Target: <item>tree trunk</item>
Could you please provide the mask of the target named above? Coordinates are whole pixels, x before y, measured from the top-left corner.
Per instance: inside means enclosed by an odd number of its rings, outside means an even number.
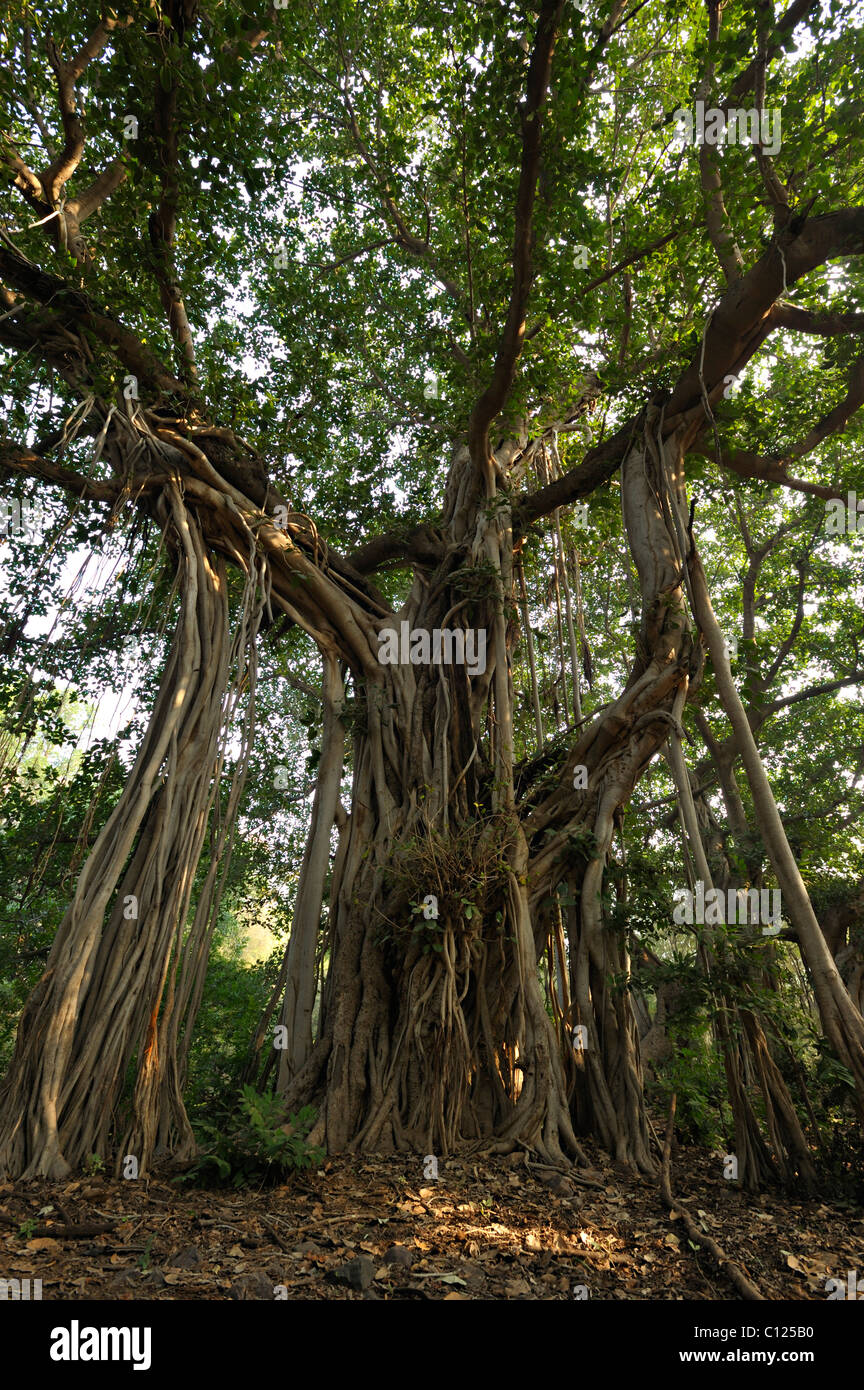
[[[529,1144],[551,1159],[579,1155],[567,1098],[618,1156],[652,1172],[635,1026],[626,988],[608,989],[609,975],[625,982],[630,970],[626,945],[606,930],[600,897],[618,811],[666,736],[677,690],[700,662],[687,626],[674,533],[657,499],[663,466],[647,430],[628,455],[622,472],[625,514],[643,589],[644,616],[639,655],[624,694],[584,729],[553,790],[532,788],[526,801],[515,807],[512,776],[512,708],[506,620],[516,600],[507,509],[496,509],[494,522],[477,523],[471,555],[448,559],[427,584],[416,584],[396,621],[431,631],[468,605],[453,580],[473,568],[475,594],[485,572],[492,591],[471,604],[472,621],[491,631],[487,671],[468,680],[464,669],[430,666],[380,667],[365,687],[367,727],[357,738],[348,844],[331,895],[332,968],[325,988],[322,1035],[309,1061],[285,1092],[290,1105],[314,1099],[322,1107],[317,1129],[332,1149],[397,1147],[447,1153],[460,1139]],[[542,996],[537,965],[555,925],[542,903],[565,881],[579,906],[578,930],[570,936],[571,1024],[580,1030],[562,1056]],[[493,747],[483,748],[481,711],[488,698],[493,712]],[[438,917],[424,918],[421,905],[434,897]],[[574,769],[585,765],[586,785],[574,785]]]

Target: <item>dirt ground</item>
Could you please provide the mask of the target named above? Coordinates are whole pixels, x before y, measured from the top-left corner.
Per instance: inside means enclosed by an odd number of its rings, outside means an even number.
[[[202,1300],[287,1298],[291,1300],[537,1300],[733,1300],[739,1297],[713,1258],[689,1240],[680,1220],[663,1207],[656,1182],[637,1178],[587,1145],[594,1168],[575,1181],[514,1154],[503,1160],[465,1156],[439,1161],[438,1181],[425,1177],[423,1158],[399,1156],[372,1159],[341,1156],[274,1189],[202,1189],[156,1177],[138,1182],[92,1177],[0,1185],[0,1278],[41,1279],[43,1300]],[[778,1192],[750,1198],[723,1179],[722,1158],[693,1148],[676,1153],[672,1187],[700,1224],[769,1299],[826,1300],[825,1280],[855,1271],[864,1291],[864,1207],[839,1201],[803,1200]]]

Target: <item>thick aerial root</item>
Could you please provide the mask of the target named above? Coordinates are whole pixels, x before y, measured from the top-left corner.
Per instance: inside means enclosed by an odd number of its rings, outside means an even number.
[[[537,973],[524,893],[514,878],[505,917],[494,940],[457,936],[450,925],[439,936],[440,951],[422,953],[418,945],[410,949],[400,973],[388,983],[378,946],[367,940],[362,948],[353,993],[337,991],[337,1005],[326,1040],[331,1062],[323,1097],[307,1064],[307,1086],[294,1084],[285,1095],[290,1107],[312,1098],[321,1104],[315,1132],[326,1137],[328,1147],[373,1152],[392,1149],[444,1156],[470,1143],[528,1147],[545,1161],[560,1167],[576,1162],[589,1166],[571,1125],[555,1027],[546,1012]],[[399,1006],[392,1029],[387,1027],[393,986],[398,987]]]
[[[83,867],[72,902],[57,933],[45,974],[23,1011],[15,1051],[0,1099],[0,1170],[16,1176],[61,1177],[92,1153],[107,1154],[113,1143],[117,1108],[130,1062],[137,1057],[138,1073],[130,1147],[143,1173],[156,1140],[163,1089],[179,1140],[188,1149],[191,1139],[172,1057],[177,1033],[160,1037],[159,1015],[171,959],[180,955],[193,884],[221,768],[219,745],[231,659],[225,563],[214,569],[207,557],[199,525],[172,484],[166,491],[166,524],[170,527],[180,558],[181,613],[147,734],[120,799]],[[103,921],[112,896],[115,900],[107,924]]]

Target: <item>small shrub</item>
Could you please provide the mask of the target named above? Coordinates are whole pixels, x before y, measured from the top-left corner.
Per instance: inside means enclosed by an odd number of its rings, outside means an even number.
[[[308,1145],[305,1140],[316,1118],[314,1109],[309,1105],[288,1116],[280,1098],[269,1093],[260,1094],[251,1085],[243,1086],[237,1110],[227,1113],[222,1121],[200,1123],[199,1128],[203,1139],[202,1152],[181,1180],[220,1185],[246,1186],[253,1180],[261,1184],[277,1181],[290,1171],[309,1168],[320,1162],[324,1155],[323,1150]]]

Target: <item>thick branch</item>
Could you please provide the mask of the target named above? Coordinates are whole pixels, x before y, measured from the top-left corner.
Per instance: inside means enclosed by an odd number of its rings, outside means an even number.
[[[123,160],[119,159],[114,161],[103,170],[83,193],[67,202],[66,207],[69,212],[76,216],[79,224],[94,213],[127,177],[127,169]]]
[[[497,350],[491,382],[474,406],[469,424],[468,438],[472,461],[485,478],[491,466],[489,427],[503,407],[513,382],[525,332],[525,320],[532,277],[533,215],[541,149],[542,115],[550,78],[552,60],[563,4],[562,0],[544,0],[540,12],[528,73],[525,104],[520,113],[522,125],[522,155],[516,203],[513,254],[513,280],[508,312]]]
[[[27,295],[50,307],[59,327],[67,315],[76,328],[83,326],[91,329],[102,342],[113,350],[121,363],[143,383],[148,384],[157,390],[188,397],[188,387],[165,370],[156,356],[116,319],[93,304],[88,295],[30,262],[22,254],[5,243],[0,245],[0,275],[10,284]]]
[[[704,336],[704,343],[678,382],[665,409],[666,427],[672,429],[675,416],[696,410],[693,419],[704,420],[704,397],[716,401],[723,394],[724,374],[742,365],[751,357],[775,326],[771,311],[775,301],[793,284],[827,261],[845,255],[860,255],[864,250],[864,208],[846,208],[824,216],[808,220],[797,235],[788,230],[778,233],[771,245],[748,272],[729,288],[712,314]]]
[[[849,374],[849,388],[843,399],[809,431],[806,437],[784,455],[762,456],[743,450],[721,453],[717,461],[724,467],[743,476],[757,477],[780,483],[793,489],[819,496],[825,499],[845,497],[835,489],[789,477],[786,471],[792,459],[799,459],[810,453],[826,438],[841,431],[851,417],[864,403],[864,354],[852,364]],[[705,457],[716,457],[712,453],[694,446],[691,451]]]
[[[718,456],[714,449],[695,444],[690,446],[689,453],[717,462],[722,467],[743,477],[757,478],[827,500],[845,500],[846,494],[835,487],[811,482],[787,474],[784,459],[779,457],[764,457],[745,450],[721,451]]]
[[[771,37],[766,40],[760,51],[741,73],[731,88],[728,105],[755,88],[760,70],[782,51],[783,43],[818,5],[818,0],[795,0],[789,7],[773,27]]]
[[[774,329],[782,324],[787,308],[773,304],[782,291],[826,261],[844,255],[860,255],[864,250],[864,208],[848,208],[808,221],[796,236],[784,230],[746,274],[729,287],[710,318],[702,346],[681,376],[665,406],[663,432],[666,437],[689,414],[695,436],[688,444],[689,451],[714,458],[696,445],[695,432],[705,428],[704,400],[717,401],[723,393],[726,372],[743,367]],[[612,473],[627,449],[638,421],[631,419],[600,447],[590,450],[580,465],[532,495],[521,498],[514,513],[525,524],[591,492]],[[744,477],[757,477],[827,499],[841,496],[836,489],[789,476],[779,459],[763,458],[743,450],[720,456],[719,463]],[[848,395],[801,445],[816,447],[815,433],[825,427],[825,434],[837,429],[854,412],[861,387],[859,363],[854,366]],[[800,451],[786,457],[801,457]]]
[[[42,457],[28,448],[17,445],[5,439],[0,439],[0,470],[12,475],[22,473],[39,476],[50,482],[56,483],[72,494],[94,501],[115,501],[122,488],[122,484],[109,481],[93,481],[84,477],[76,471]]]
[[[179,182],[178,113],[179,75],[174,67],[170,89],[166,94],[157,80],[154,107],[154,117],[157,137],[161,187],[159,205],[149,218],[148,225],[156,260],[156,277],[162,303],[173,339],[179,352],[183,374],[192,382],[197,378],[193,338],[178,280],[174,258],[174,248],[180,192]]]
[[[559,478],[530,494],[523,495],[514,505],[513,516],[514,534],[521,534],[530,523],[580,498],[588,496],[611,476],[620,463],[632,439],[637,420],[633,418],[605,442],[589,450],[578,467],[570,469]]]
[[[430,524],[422,523],[406,533],[392,532],[373,538],[353,552],[347,559],[356,573],[367,576],[388,564],[397,563],[424,565],[435,565],[440,563],[443,551],[441,536]]]
[[[819,336],[834,336],[844,334],[864,334],[864,313],[853,312],[811,311],[789,304],[781,303],[776,305],[771,315],[775,326],[807,334]]]
[[[864,403],[864,353],[851,364],[848,376],[848,389],[846,394],[836,406],[817,422],[807,435],[791,452],[791,457],[800,458],[811,452],[826,438],[843,430],[849,419]]]
[[[20,190],[31,205],[40,213],[51,211],[45,200],[42,186],[38,177],[12,147],[5,133],[2,138],[2,160],[15,174],[14,184]]]
[[[48,38],[48,57],[57,79],[58,99],[65,140],[64,148],[43,173],[41,181],[48,199],[55,205],[59,199],[62,188],[77,168],[84,151],[84,136],[77,110],[75,87],[90,61],[100,53],[107,43],[113,30],[119,26],[124,27],[134,22],[131,16],[122,19],[109,17],[101,21],[68,64],[64,63],[53,38]]]

